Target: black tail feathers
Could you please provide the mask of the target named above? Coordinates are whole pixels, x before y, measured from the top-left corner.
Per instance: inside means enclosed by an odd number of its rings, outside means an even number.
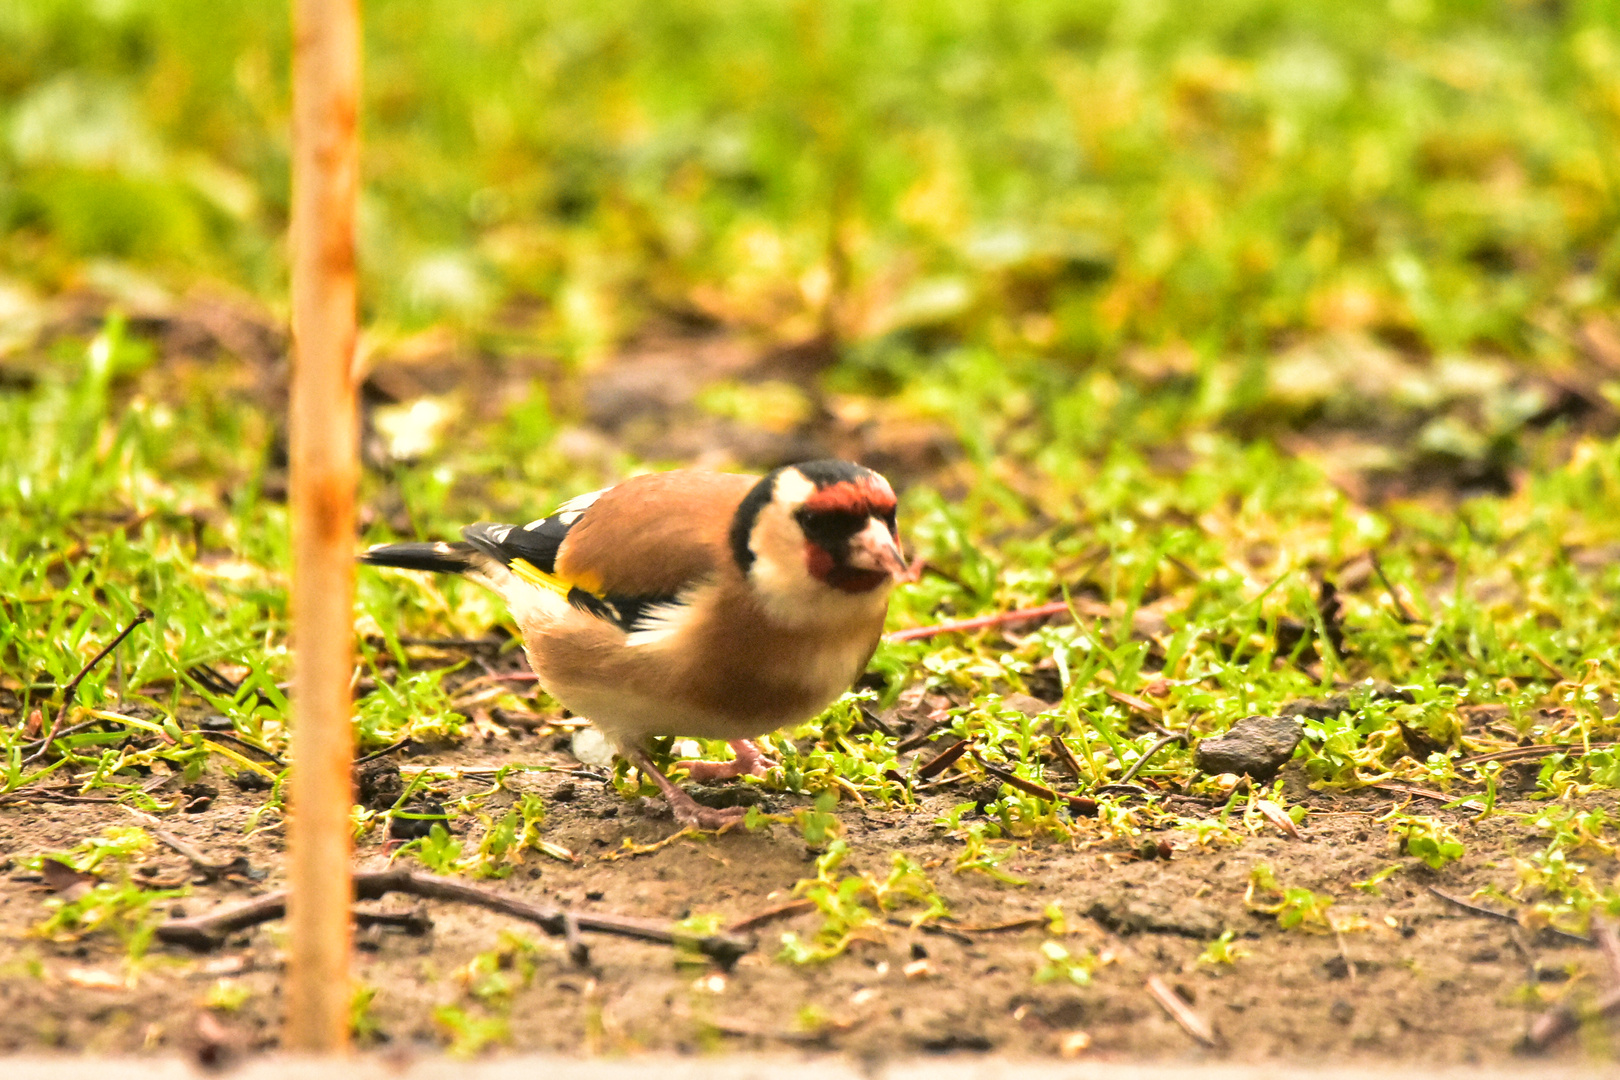
[[[361,554],[358,561],[366,564],[415,570],[460,574],[472,569],[476,562],[475,548],[469,543],[416,542],[378,545]]]

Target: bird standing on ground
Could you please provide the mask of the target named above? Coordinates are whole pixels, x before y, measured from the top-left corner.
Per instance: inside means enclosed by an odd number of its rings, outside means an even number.
[[[750,739],[815,715],[848,689],[865,670],[881,635],[891,586],[907,576],[895,521],[896,497],[883,476],[853,463],[830,460],[785,466],[761,478],[689,469],[644,475],[572,500],[549,516],[522,526],[482,523],[463,528],[463,542],[381,544],[360,557],[373,565],[464,574],[501,594],[519,626],[530,665],[544,690],[570,710],[591,720],[626,758],[658,785],[680,823],[714,829],[742,818],[743,810],[704,808],[662,774],[646,752],[649,737],[676,736],[728,739],[735,753],[734,762],[680,762],[696,780],[763,774],[765,761]]]

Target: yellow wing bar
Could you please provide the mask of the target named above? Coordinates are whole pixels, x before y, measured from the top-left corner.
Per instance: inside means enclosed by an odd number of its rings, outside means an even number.
[[[530,583],[553,592],[565,599],[573,586],[554,575],[546,573],[525,559],[517,558],[510,562],[509,567],[518,577]]]

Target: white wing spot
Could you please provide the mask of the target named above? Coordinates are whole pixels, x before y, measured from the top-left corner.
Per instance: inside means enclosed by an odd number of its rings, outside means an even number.
[[[571,526],[577,522],[583,515],[582,511],[564,511],[556,515],[557,519],[567,526]]]
[[[642,615],[641,628],[626,636],[625,645],[632,648],[663,643],[680,634],[690,622],[694,613],[692,603],[678,600],[651,608]]]
[[[549,517],[535,520],[522,527],[524,531],[534,531],[545,525],[550,519]]]
[[[451,545],[445,542],[441,541],[433,545],[434,551],[439,554],[449,554],[452,550]]]
[[[512,530],[510,526],[501,526],[489,530],[489,536],[494,539],[497,544],[505,544]]]
[[[601,489],[596,491],[583,494],[569,500],[557,508],[557,514],[573,513],[578,514],[584,511],[609,489]]]

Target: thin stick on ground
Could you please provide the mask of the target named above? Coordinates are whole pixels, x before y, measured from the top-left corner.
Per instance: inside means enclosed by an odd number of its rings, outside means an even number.
[[[1148,747],[1143,753],[1118,780],[1097,789],[1100,792],[1129,785],[1134,778],[1157,753],[1172,742],[1180,741],[1185,743],[1188,737],[1182,733],[1171,733],[1163,736]]]
[[[1399,621],[1406,625],[1418,624],[1422,621],[1410,610],[1386,573],[1379,557],[1375,552],[1369,552],[1369,557],[1372,568],[1394,604]]]
[[[816,906],[814,901],[800,898],[771,907],[731,923],[726,929],[728,933],[743,933],[782,919],[788,918],[815,910]]]
[[[677,933],[661,923],[594,913],[574,913],[559,909],[542,908],[509,894],[449,879],[397,869],[353,874],[354,899],[371,901],[391,892],[473,905],[535,924],[550,936],[568,939],[572,934],[585,932],[600,933],[669,946],[688,945],[727,969],[754,948],[753,940],[728,933],[695,936]],[[201,916],[171,920],[156,927],[157,939],[203,951],[218,947],[228,935],[284,916],[288,893],[283,890]]]
[[[1498,751],[1484,753],[1460,759],[1455,763],[1460,766],[1475,765],[1493,761],[1506,761],[1530,759],[1561,753],[1583,754],[1589,750],[1610,749],[1620,746],[1620,743],[1611,742],[1593,742],[1586,744],[1554,744],[1514,747]]]
[[[295,1052],[335,1053],[347,1045],[350,1007],[349,824],[352,748],[350,677],[353,669],[354,573],[359,426],[354,364],[357,304],[356,254],[361,46],[359,0],[294,0],[292,78],[291,293],[293,356],[289,418],[292,567],[291,612],[295,651],[288,867],[290,880],[288,1001],[284,1047]]]
[[[1456,906],[1473,914],[1509,923],[1515,926],[1520,926],[1518,917],[1510,913],[1495,910],[1447,893],[1433,886],[1429,886],[1428,891],[1439,899]],[[1544,932],[1572,942],[1587,945],[1594,945],[1593,939],[1549,926],[1542,928]]]
[[[1146,987],[1150,995],[1188,1035],[1207,1048],[1218,1047],[1217,1037],[1208,1023],[1191,1009],[1189,1005],[1158,975],[1153,975],[1147,980]]]
[[[403,749],[411,744],[412,740],[408,737],[397,741],[383,748],[355,759],[354,764],[359,765],[365,764],[378,760],[395,752]]]
[[[49,730],[37,744],[39,748],[23,761],[24,765],[31,764],[45,755],[53,741],[57,738],[64,718],[76,698],[78,687],[86,676],[103,660],[109,655],[139,626],[152,618],[152,613],[143,607],[130,623],[126,626],[105,646],[81,668],[64,689],[61,702]]]
[[[987,774],[1016,789],[1054,803],[1062,803],[1075,812],[1085,816],[1094,816],[1097,812],[1097,803],[1091,798],[1060,793],[1045,785],[1025,779],[984,759],[977,751],[973,750],[971,754]]]
[[[895,642],[922,640],[953,632],[969,632],[1070,613],[1069,604],[1063,600],[1032,608],[1022,609],[969,619],[949,621],[929,626],[911,628],[897,631],[886,635],[886,641]]]

